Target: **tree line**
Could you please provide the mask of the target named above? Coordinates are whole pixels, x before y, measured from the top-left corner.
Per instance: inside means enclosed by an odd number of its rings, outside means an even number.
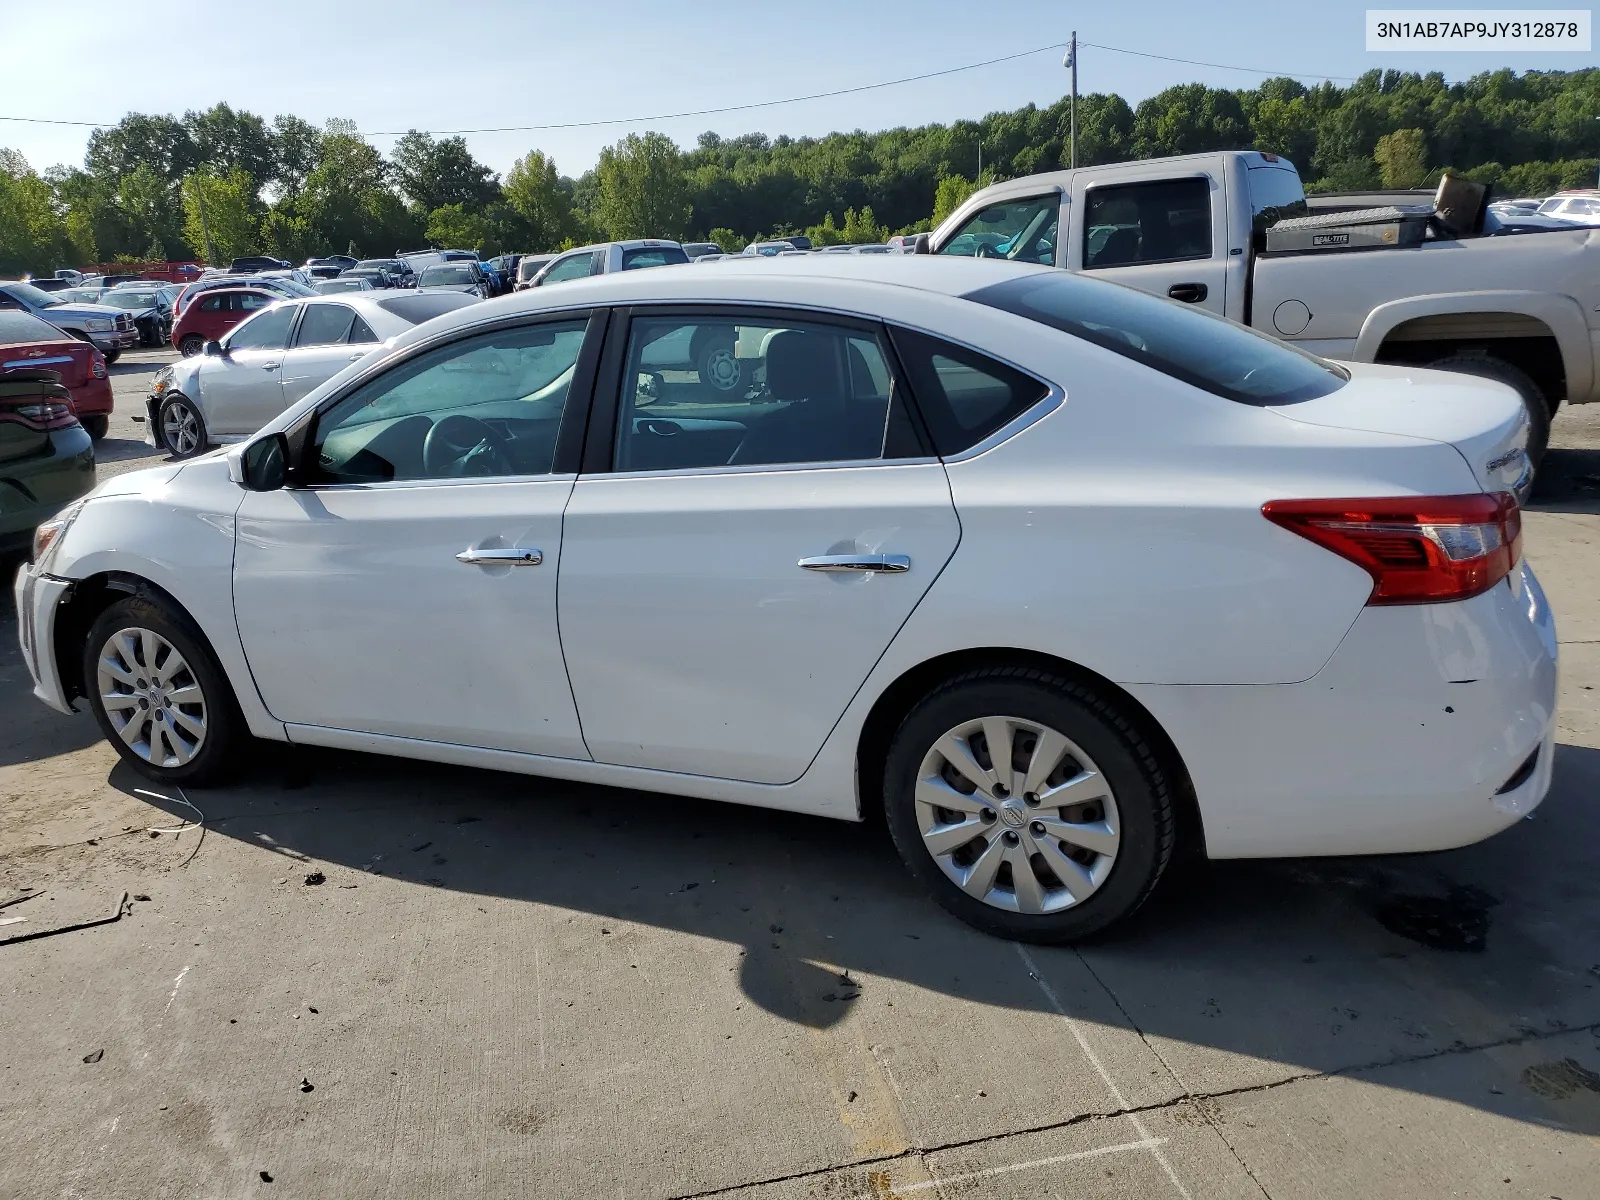
[[[759,237],[806,232],[819,244],[869,241],[928,227],[989,181],[1059,168],[1069,159],[1067,99],[969,121],[804,138],[703,134],[686,150],[661,133],[631,134],[601,152],[597,166],[575,179],[561,176],[547,155],[532,149],[502,177],[473,158],[464,139],[409,132],[384,157],[349,121],[331,120],[320,128],[289,114],[271,120],[222,104],[182,116],[134,114],[91,135],[83,164],[37,171],[14,151],[0,150],[0,275],[94,262],[196,259],[218,261],[262,251],[292,261],[337,251],[370,258],[426,245],[496,252],[552,250],[584,241],[647,236],[713,240],[732,251]],[[1078,102],[1079,165],[1225,149],[1257,148],[1293,160],[1313,191],[1423,186],[1448,168],[1493,185],[1501,195],[1542,195],[1566,187],[1594,185],[1600,166],[1600,69],[1568,72],[1488,72],[1451,84],[1440,75],[1371,70],[1349,86],[1275,78],[1249,90],[1179,84],[1133,106],[1116,94],[1083,95]]]

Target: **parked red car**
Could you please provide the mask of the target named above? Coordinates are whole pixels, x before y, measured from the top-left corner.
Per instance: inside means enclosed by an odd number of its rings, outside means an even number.
[[[257,311],[286,298],[276,293],[254,288],[237,288],[206,292],[185,307],[172,330],[171,341],[185,357],[200,354],[206,342],[220,338],[229,330]]]
[[[0,311],[0,382],[15,373],[49,371],[58,374],[69,393],[74,414],[93,440],[98,441],[106,435],[113,406],[113,394],[104,355],[92,344],[72,337],[54,326],[25,311]]]

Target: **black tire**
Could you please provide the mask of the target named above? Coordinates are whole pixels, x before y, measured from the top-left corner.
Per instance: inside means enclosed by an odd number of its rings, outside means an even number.
[[[197,405],[179,392],[168,396],[161,404],[157,418],[159,423],[158,437],[173,457],[183,459],[194,457],[204,453],[209,449],[209,437],[204,418]],[[194,443],[190,445],[177,445],[167,431],[169,413],[181,407],[192,417]]]
[[[81,417],[80,423],[94,442],[98,442],[107,436],[109,429],[109,415],[100,414]]]
[[[193,357],[203,352],[205,340],[200,334],[188,334],[183,337],[178,347],[182,357]]]
[[[166,784],[205,785],[222,781],[238,761],[250,738],[229,681],[201,632],[184,613],[159,600],[132,595],[109,606],[92,625],[82,650],[83,691],[105,736],[128,765],[147,778]],[[124,630],[149,630],[180,654],[189,671],[166,677],[174,689],[191,683],[201,691],[204,729],[192,757],[178,765],[162,765],[142,755],[118,731],[103,700],[99,676],[101,653],[113,636]],[[155,733],[156,718],[141,716],[144,743],[159,748],[154,752],[176,758],[165,735]],[[172,661],[169,653],[155,662],[157,672]],[[183,707],[192,717],[196,704],[163,707]],[[147,672],[150,663],[139,663],[134,669]],[[156,680],[140,677],[135,683],[153,684]],[[172,719],[162,714],[163,723]]]
[[[113,364],[120,358],[122,351],[119,349],[112,349],[104,352],[103,357],[108,365]]]
[[[1070,943],[1093,935],[1131,916],[1151,894],[1173,855],[1175,828],[1170,777],[1151,745],[1122,711],[1090,688],[1037,669],[1015,667],[977,670],[948,680],[916,705],[903,720],[887,754],[884,783],[885,813],[891,837],[910,872],[944,908],[979,930],[1014,940],[1052,944]],[[1115,799],[1122,837],[1109,871],[1096,890],[1075,904],[1054,913],[1027,915],[992,906],[970,895],[944,874],[923,841],[913,798],[923,759],[938,739],[964,722],[995,715],[1007,715],[1054,729],[1074,742],[1096,763]]]
[[[1505,360],[1486,355],[1453,354],[1428,363],[1429,368],[1478,376],[1504,383],[1517,391],[1529,416],[1530,426],[1527,453],[1533,469],[1537,471],[1548,445],[1553,415],[1551,406],[1537,384],[1527,373]]]

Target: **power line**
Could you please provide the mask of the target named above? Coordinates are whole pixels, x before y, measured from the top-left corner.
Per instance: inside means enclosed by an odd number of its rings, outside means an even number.
[[[431,135],[452,135],[563,130],[634,124],[741,112],[862,93],[984,68],[1064,48],[1070,43],[1060,42],[982,61],[880,82],[772,100],[686,111],[620,118],[496,127],[418,131]],[[1078,45],[1131,56],[1206,68],[1237,71],[1265,76],[1281,76],[1354,82],[1358,77],[1264,69],[1180,58],[1081,40]],[[0,115],[0,121],[93,128],[109,128],[119,123]],[[369,136],[401,136],[411,130],[370,131]]]
[[[457,130],[425,130],[417,132],[446,135],[558,130],[629,124],[732,113],[854,94],[975,70],[1063,48],[1067,43],[1063,41],[988,60],[881,82],[774,100],[696,110],[637,117]],[[373,131],[372,136],[400,136],[408,131]]]
[[[1359,78],[1318,73],[1296,72],[1281,70],[1269,70],[1179,58],[1079,40],[1079,45],[1101,49],[1121,54],[1208,68],[1238,71],[1272,77],[1313,78],[1355,83]]]

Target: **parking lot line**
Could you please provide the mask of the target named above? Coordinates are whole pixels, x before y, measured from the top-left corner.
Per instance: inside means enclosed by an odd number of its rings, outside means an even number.
[[[1015,1172],[1126,1151],[1148,1149],[1158,1153],[1158,1148],[1166,1143],[1166,1139],[1146,1136],[1140,1140],[965,1173],[932,1179],[892,1189],[890,1194],[898,1196],[910,1194],[947,1185],[972,1181]]]
[[[1067,1026],[1085,1056],[1092,1065],[1116,1103],[1123,1108],[1129,1108],[1127,1100],[1093,1050],[1075,1021],[1070,1017],[1054,991],[1044,978],[1037,965],[1021,943],[1013,943],[1030,976],[1038,985],[1051,1007]],[[1136,1113],[1129,1112],[1128,1116],[1143,1145],[1147,1146],[1178,1194],[1186,1200],[1194,1200],[1180,1180],[1167,1157],[1161,1150],[1162,1139],[1153,1139],[1144,1123]]]

